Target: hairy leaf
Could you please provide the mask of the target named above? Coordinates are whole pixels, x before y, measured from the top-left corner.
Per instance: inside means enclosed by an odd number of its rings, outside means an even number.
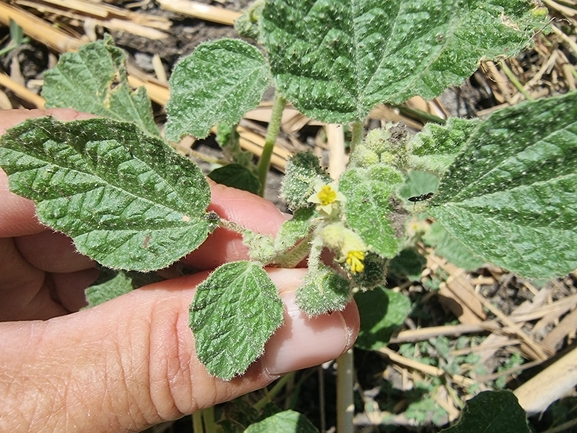
[[[411,152],[408,163],[409,167],[414,170],[418,170],[432,173],[440,177],[454,160],[456,156],[467,142],[470,133],[477,127],[480,120],[468,120],[457,118],[450,118],[446,125],[441,126],[432,123],[428,123],[421,133],[415,135],[413,140],[410,142]]]
[[[363,119],[372,107],[381,102],[401,103],[416,95],[429,99],[437,96],[449,86],[459,84],[474,72],[482,58],[494,58],[505,53],[511,57],[521,51],[529,42],[535,27],[540,28],[546,24],[546,17],[537,10],[531,10],[532,4],[529,0],[470,0],[457,2],[453,0],[424,1],[420,0],[325,0],[273,0],[265,2],[259,35],[268,53],[274,79],[278,89],[304,114],[326,122],[343,123]]]
[[[384,257],[394,257],[400,249],[401,231],[404,227],[389,218],[393,213],[393,208],[390,199],[391,194],[403,180],[399,172],[382,164],[377,164],[368,169],[357,168],[348,170],[344,173],[339,182],[339,189],[346,196],[345,213],[347,221],[351,228],[359,234],[370,250]]]
[[[166,108],[169,117],[166,129],[166,138],[175,142],[186,134],[201,138],[206,137],[213,126],[220,122],[237,124],[246,112],[256,107],[270,84],[270,71],[262,53],[255,47],[243,41],[235,39],[222,39],[217,41],[203,43],[197,47],[193,53],[180,61],[176,66],[170,79],[171,96]]]
[[[227,381],[245,372],[249,365],[262,355],[265,344],[277,328],[283,323],[283,305],[275,285],[262,267],[252,262],[241,261],[225,264],[218,268],[203,282],[197,288],[195,297],[190,307],[190,326],[194,333],[198,357],[211,374]]]
[[[299,152],[292,157],[288,162],[286,166],[285,175],[281,189],[281,196],[288,204],[291,209],[296,209],[302,207],[310,206],[312,204],[307,201],[313,192],[317,182],[330,183],[331,179],[324,169],[320,167],[319,159],[310,152]]]
[[[438,192],[430,203],[429,211],[452,236],[483,259],[528,277],[549,277],[566,274],[577,266],[577,232],[575,228],[577,224],[577,92],[568,95],[525,103],[496,112],[470,134],[466,147],[447,171],[443,178]]]
[[[161,140],[144,133],[132,123],[122,123],[103,118],[69,122],[60,122],[48,117],[29,120],[10,130],[2,137],[0,148],[0,164],[9,176],[11,191],[36,201],[36,212],[41,222],[70,236],[78,250],[110,268],[147,271],[165,267],[197,248],[206,238],[212,226],[204,215],[210,200],[210,189],[198,166],[177,154]]]
[[[42,95],[46,100],[46,107],[72,108],[84,112],[120,121],[133,122],[143,130],[155,136],[159,136],[159,132],[154,122],[150,101],[144,87],[140,87],[136,92],[132,91],[128,83],[125,65],[126,55],[122,49],[115,47],[111,37],[107,35],[105,39],[82,46],[77,53],[66,53],[62,55],[57,65],[45,73]]]
[[[451,236],[444,228],[441,224],[436,222],[431,225],[429,232],[423,236],[423,240],[429,244],[435,246],[435,254],[443,257],[452,263],[461,268],[471,271],[479,268],[484,264],[484,260],[479,257],[475,253]]]
[[[309,317],[314,317],[332,311],[342,311],[351,299],[350,282],[335,270],[326,266],[320,265],[316,270],[309,270],[302,284],[298,289],[296,295],[296,302],[300,309],[306,313]]]

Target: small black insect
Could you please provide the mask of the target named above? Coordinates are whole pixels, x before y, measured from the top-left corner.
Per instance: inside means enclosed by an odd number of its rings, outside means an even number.
[[[416,202],[428,200],[433,197],[434,193],[432,192],[428,192],[430,193],[420,194],[422,195],[414,196],[407,199],[412,202]]]

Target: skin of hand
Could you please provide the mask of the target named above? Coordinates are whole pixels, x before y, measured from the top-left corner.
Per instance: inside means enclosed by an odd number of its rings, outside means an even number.
[[[0,396],[0,425],[5,432],[114,432],[139,431],[163,421],[172,420],[264,387],[285,373],[315,365],[337,357],[351,347],[358,333],[359,319],[356,307],[353,302],[343,311],[311,319],[299,311],[294,302],[294,292],[304,274],[304,269],[267,269],[285,304],[285,322],[267,344],[264,355],[242,376],[226,382],[210,376],[195,356],[194,337],[188,326],[188,308],[197,285],[206,278],[210,270],[225,262],[247,258],[247,252],[238,235],[223,229],[216,229],[202,247],[183,260],[205,270],[190,276],[176,278],[144,287],[88,310],[77,311],[85,305],[84,290],[99,275],[91,260],[75,252],[71,240],[42,226],[35,218],[33,203],[9,192],[7,176],[0,170]],[[286,218],[271,203],[243,191],[212,184],[212,202],[210,208],[225,218],[262,233],[273,235]],[[4,111],[0,113],[0,134],[26,119],[50,114],[63,121],[90,117],[71,110]]]

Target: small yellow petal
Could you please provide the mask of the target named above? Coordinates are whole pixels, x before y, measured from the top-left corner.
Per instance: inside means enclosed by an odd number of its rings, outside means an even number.
[[[337,197],[337,192],[329,185],[323,185],[319,192],[318,191],[317,195],[320,200],[320,204],[323,206],[329,205],[335,202],[335,201]]]
[[[365,255],[363,251],[354,250],[356,251],[349,251],[349,252],[346,258],[346,262],[350,269],[352,273],[358,273],[363,272],[364,268],[363,259],[364,261]]]

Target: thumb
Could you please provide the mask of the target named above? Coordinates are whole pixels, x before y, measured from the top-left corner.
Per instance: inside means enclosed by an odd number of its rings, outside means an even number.
[[[16,322],[0,324],[0,394],[4,397],[0,410],[0,425],[13,432],[74,431],[108,432],[138,431],[163,421],[172,420],[263,387],[284,373],[318,364],[337,357],[351,346],[358,332],[359,320],[355,304],[350,304],[344,311],[311,319],[300,313],[294,303],[294,291],[306,271],[302,269],[268,269],[269,274],[277,286],[285,304],[285,322],[268,343],[264,355],[250,367],[246,374],[227,382],[210,376],[195,355],[194,338],[188,324],[188,309],[196,287],[208,274],[202,273],[162,282],[139,289],[94,308],[44,322]]]

